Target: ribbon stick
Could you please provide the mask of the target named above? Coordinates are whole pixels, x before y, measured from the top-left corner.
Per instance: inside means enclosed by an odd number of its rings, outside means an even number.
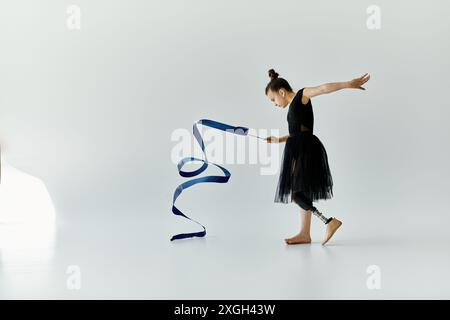
[[[250,134],[246,134],[249,136],[251,136],[256,137],[260,139],[264,140],[266,139],[259,136]]]
[[[206,119],[202,119],[193,124],[193,133],[203,152],[205,159],[200,159],[193,157],[187,157],[180,160],[177,166],[180,175],[184,177],[193,177],[198,175],[208,168],[208,164],[212,164],[221,169],[225,176],[207,176],[190,180],[183,183],[176,188],[173,196],[172,211],[175,215],[179,215],[185,218],[195,222],[203,227],[203,231],[198,232],[177,234],[171,237],[170,241],[186,238],[197,237],[204,237],[206,234],[206,228],[201,224],[182,213],[175,205],[176,200],[184,190],[196,184],[208,182],[223,183],[227,183],[231,175],[227,169],[217,164],[208,161],[206,156],[204,143],[197,127],[199,124],[220,130],[240,135],[247,136],[249,128],[233,126],[212,120]],[[199,169],[192,171],[185,171],[181,170],[185,164],[194,161],[199,161],[204,163]],[[258,136],[250,135],[262,139],[264,139]]]

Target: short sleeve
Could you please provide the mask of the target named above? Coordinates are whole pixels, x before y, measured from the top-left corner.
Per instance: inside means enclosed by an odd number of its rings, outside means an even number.
[[[300,104],[303,105],[308,105],[310,101],[310,99],[309,99],[307,104],[305,104],[302,102],[303,92],[304,88],[303,88],[299,90],[299,94]]]

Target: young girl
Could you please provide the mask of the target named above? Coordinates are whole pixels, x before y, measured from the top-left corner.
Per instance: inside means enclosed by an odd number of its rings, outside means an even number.
[[[286,142],[283,154],[279,178],[275,196],[275,202],[287,203],[293,201],[301,207],[301,225],[299,234],[284,240],[288,244],[300,244],[311,243],[310,230],[311,214],[315,215],[327,226],[325,239],[322,241],[322,245],[326,244],[343,222],[334,217],[326,218],[312,203],[320,199],[330,199],[333,195],[332,189],[333,183],[332,176],[329,168],[326,150],[317,136],[313,134],[314,119],[311,98],[323,94],[329,93],[346,88],[354,88],[365,90],[362,85],[370,79],[370,75],[366,74],[358,78],[344,82],[328,83],[314,87],[304,87],[295,93],[287,81],[279,76],[273,69],[269,69],[270,82],[266,85],[265,94],[277,107],[284,108],[289,106],[287,116],[289,135],[278,137],[271,136],[266,138],[267,142],[274,143]]]

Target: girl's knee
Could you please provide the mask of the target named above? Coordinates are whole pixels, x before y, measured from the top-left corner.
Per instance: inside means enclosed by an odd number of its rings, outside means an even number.
[[[316,208],[312,206],[312,201],[307,197],[306,197],[302,191],[298,192],[294,192],[293,197],[293,201],[299,205],[302,209],[307,210],[307,211],[312,209],[313,207],[314,209]]]

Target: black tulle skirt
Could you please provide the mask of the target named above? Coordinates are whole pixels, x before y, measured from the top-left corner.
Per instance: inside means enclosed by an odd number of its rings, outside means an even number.
[[[287,203],[292,201],[292,196],[295,191],[302,191],[312,201],[316,201],[320,199],[330,199],[333,195],[332,187],[333,181],[328,162],[328,157],[325,148],[319,138],[313,134],[308,132],[303,132],[298,134],[292,135],[287,139],[283,153],[278,183],[275,196],[275,202]]]

